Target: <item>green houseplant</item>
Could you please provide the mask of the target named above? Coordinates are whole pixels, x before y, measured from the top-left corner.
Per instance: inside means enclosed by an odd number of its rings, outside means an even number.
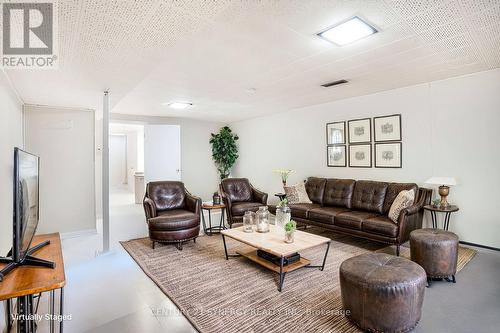
[[[287,223],[286,223],[284,227],[285,231],[285,242],[288,243],[293,243],[294,241],[294,234],[296,230],[296,222],[293,220],[291,220]]]
[[[229,175],[232,167],[235,163],[238,157],[238,148],[235,142],[240,138],[227,126],[223,126],[217,134],[212,133],[209,143],[211,144],[212,148],[212,157],[214,161],[218,171],[221,180],[227,178]]]

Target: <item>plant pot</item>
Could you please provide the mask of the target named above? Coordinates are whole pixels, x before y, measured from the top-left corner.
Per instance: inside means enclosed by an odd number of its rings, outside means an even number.
[[[293,243],[294,241],[294,232],[285,232],[285,243]]]

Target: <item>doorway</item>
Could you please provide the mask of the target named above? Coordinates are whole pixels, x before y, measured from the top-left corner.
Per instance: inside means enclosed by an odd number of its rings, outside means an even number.
[[[148,181],[181,180],[181,141],[179,125],[155,125],[136,123],[123,123],[111,122],[109,130],[109,170],[110,192],[110,244],[118,244],[118,241],[149,236],[142,203],[146,185]]]

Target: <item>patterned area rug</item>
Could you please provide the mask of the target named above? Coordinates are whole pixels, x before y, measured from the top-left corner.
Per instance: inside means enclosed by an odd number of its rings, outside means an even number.
[[[282,292],[277,292],[278,275],[244,258],[232,258],[225,260],[222,240],[220,235],[198,237],[197,242],[185,243],[183,251],[178,251],[173,245],[158,245],[153,251],[149,238],[144,238],[122,242],[123,246],[144,271],[178,307],[199,332],[356,332],[360,331],[343,315],[339,282],[339,267],[342,262],[350,257],[372,251],[390,252],[392,249],[376,243],[356,238],[336,234],[316,228],[310,228],[306,231],[332,238],[332,242],[324,271],[313,269],[300,269],[286,275]],[[321,246],[300,253],[305,257],[311,260],[313,264],[321,264],[326,246]],[[460,270],[475,254],[474,250],[460,248]],[[229,252],[241,244],[230,239],[226,239]],[[403,247],[402,256],[409,256],[409,249]]]

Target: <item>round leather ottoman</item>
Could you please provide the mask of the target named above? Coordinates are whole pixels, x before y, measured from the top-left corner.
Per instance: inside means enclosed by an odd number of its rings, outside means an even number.
[[[411,260],[415,262],[424,268],[427,274],[429,285],[432,278],[446,278],[448,281],[450,276],[455,283],[455,276],[457,267],[459,239],[457,235],[451,232],[438,229],[428,229],[419,229],[415,230],[410,233],[410,240]]]
[[[406,332],[412,330],[418,323],[421,317],[421,311],[426,283],[426,275],[424,269],[412,261],[401,257],[380,253],[368,253],[348,259],[340,265],[340,283],[343,306],[349,319],[363,330],[373,332]]]

